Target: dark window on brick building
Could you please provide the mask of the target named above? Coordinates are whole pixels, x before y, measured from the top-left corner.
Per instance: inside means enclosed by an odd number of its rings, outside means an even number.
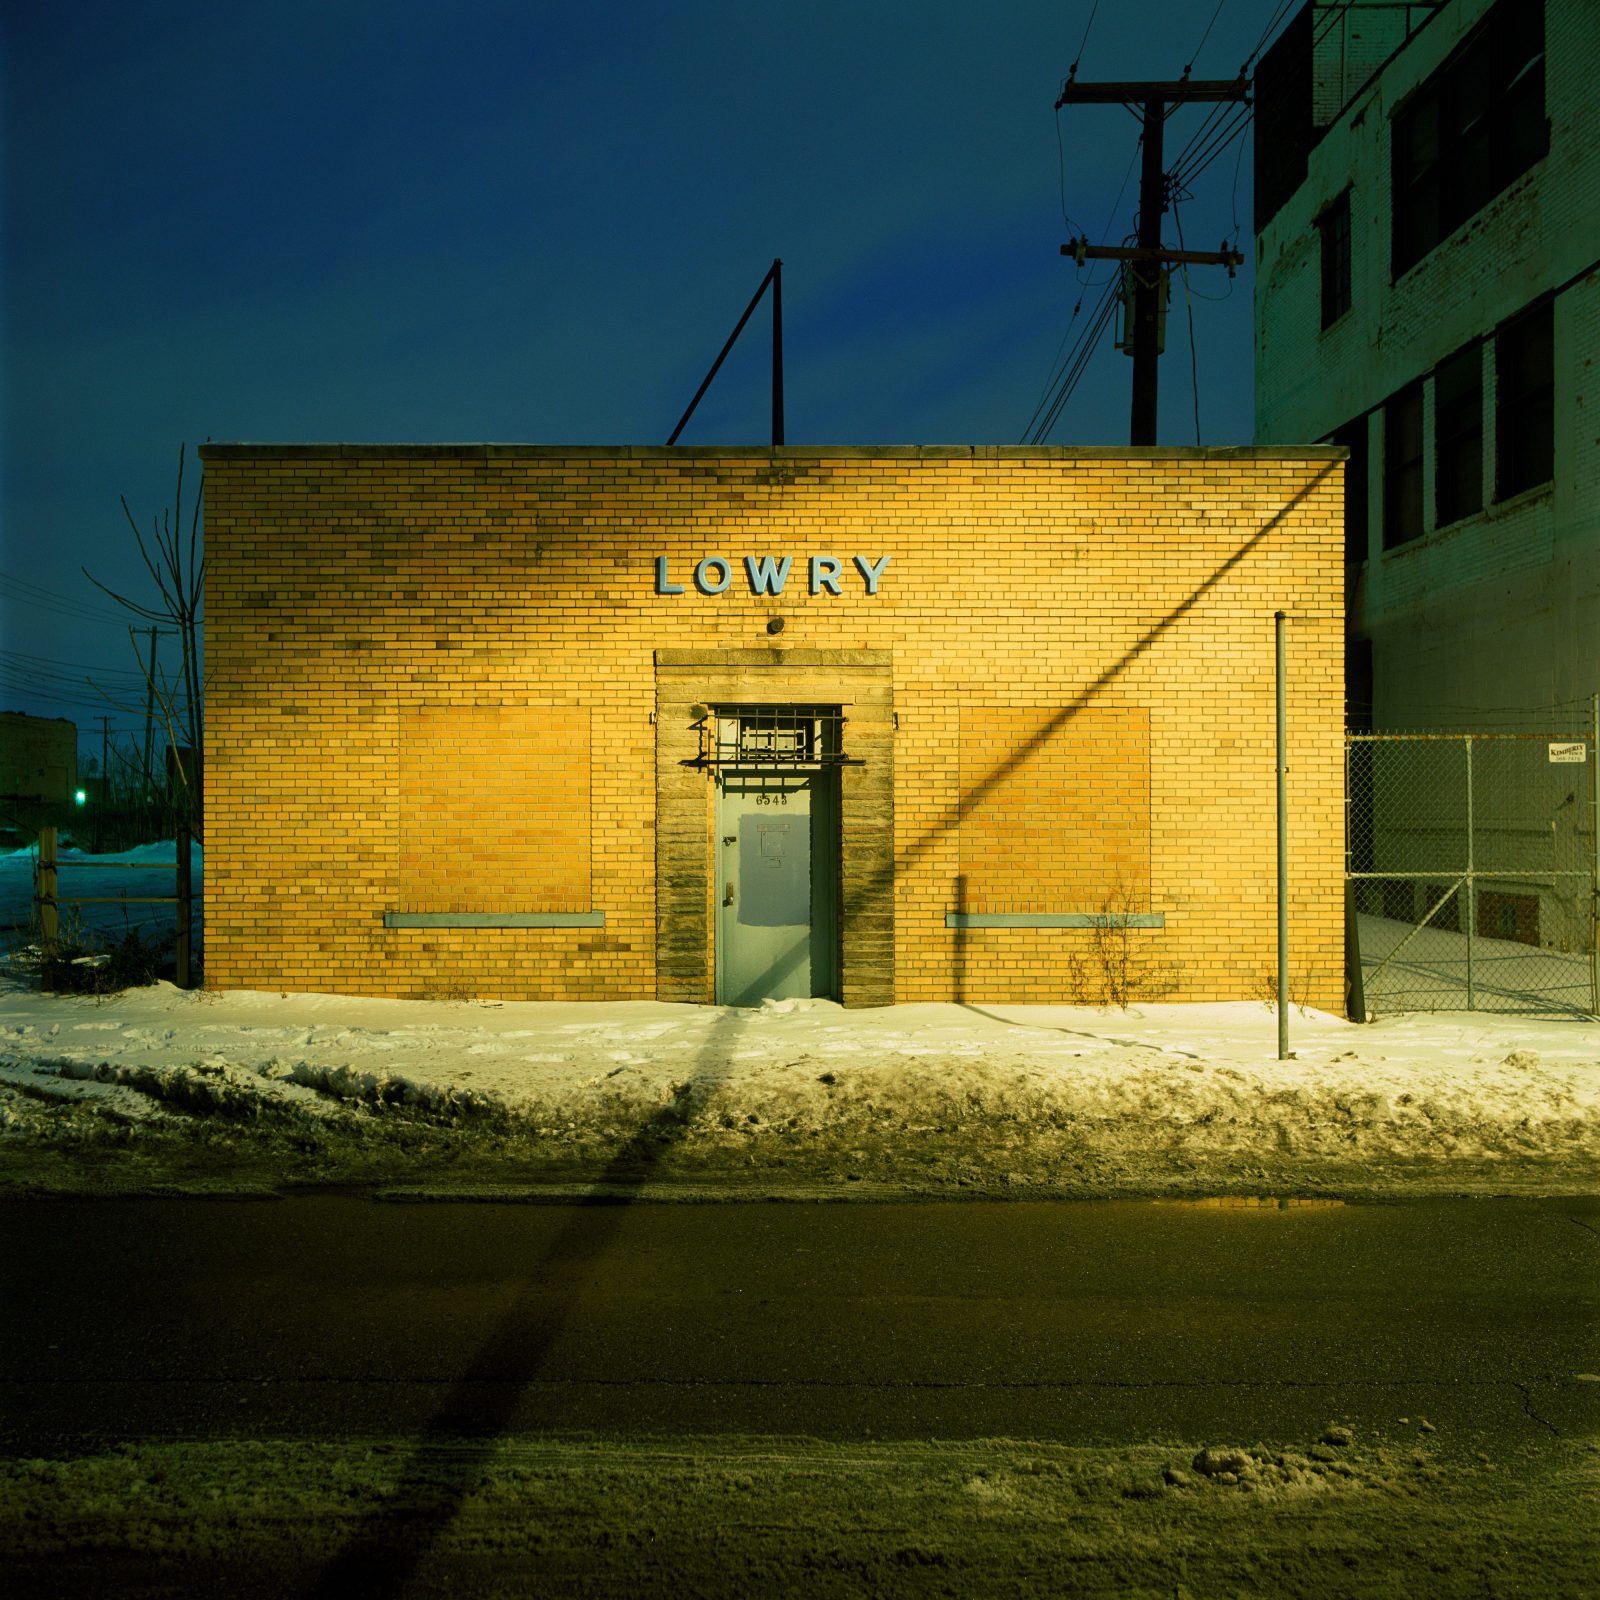
[[[1476,30],[1428,82],[1405,102],[1392,121],[1393,210],[1392,271],[1398,278],[1547,152],[1550,131],[1544,105],[1544,9],[1542,0],[1499,0]]]
[[[1352,300],[1351,225],[1350,194],[1348,188],[1317,219],[1321,245],[1321,326],[1326,329],[1351,308]]]
[[[1437,524],[1443,526],[1483,509],[1483,457],[1482,348],[1477,342],[1444,361],[1435,372],[1435,495]]]
[[[1496,497],[1502,499],[1550,481],[1553,475],[1553,302],[1547,299],[1503,327],[1496,336]]]
[[[1424,530],[1423,390],[1420,380],[1399,391],[1384,408],[1384,514],[1383,543],[1386,550],[1419,537]]]
[[[1364,415],[1334,432],[1330,442],[1346,447],[1350,453],[1345,469],[1344,500],[1345,557],[1347,564],[1358,564],[1368,560],[1368,421]]]

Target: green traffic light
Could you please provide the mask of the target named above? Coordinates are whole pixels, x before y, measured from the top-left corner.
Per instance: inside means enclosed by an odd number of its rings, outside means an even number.
[[[75,804],[80,805],[85,804],[87,799],[87,791],[82,788],[78,788],[75,792]]]

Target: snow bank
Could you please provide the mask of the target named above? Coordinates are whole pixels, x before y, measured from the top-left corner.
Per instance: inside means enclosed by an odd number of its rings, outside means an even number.
[[[126,1152],[126,1181],[147,1181],[182,1148],[187,1170],[247,1168],[256,1182],[520,1183],[553,1176],[632,1183],[694,1176],[789,1186],[824,1183],[1085,1193],[1313,1189],[1591,1189],[1600,1173],[1600,1026],[1578,1019],[1416,1013],[1359,1026],[1316,1012],[1291,1013],[1291,1060],[1276,1061],[1276,1015],[1258,1003],[1146,1007],[1123,1012],[1071,1007],[916,1005],[848,1012],[826,1001],[774,1001],[757,1010],[666,1005],[391,1001],[302,994],[186,993],[164,984],[106,999],[46,995],[0,987],[0,1175],[49,1185],[52,1159],[108,1141]]]

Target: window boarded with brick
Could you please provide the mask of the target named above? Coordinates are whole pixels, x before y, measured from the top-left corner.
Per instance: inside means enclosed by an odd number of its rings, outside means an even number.
[[[976,912],[1087,912],[1148,909],[1150,890],[1149,709],[1131,706],[1088,707],[1066,714],[1058,707],[962,708],[960,723],[961,818],[959,823],[960,863],[966,910]]]
[[[399,790],[399,910],[415,912],[574,912],[590,910],[591,824],[591,730],[587,707],[451,704],[403,708],[400,717]]]

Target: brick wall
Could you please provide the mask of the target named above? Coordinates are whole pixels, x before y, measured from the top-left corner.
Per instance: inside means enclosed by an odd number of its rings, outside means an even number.
[[[398,909],[412,912],[588,912],[591,908],[591,827],[590,712],[581,706],[479,704],[435,701],[423,706],[402,705],[397,744],[399,822]]]
[[[958,826],[963,910],[981,913],[1099,909],[1101,901],[1138,912],[1148,910],[1151,848],[1149,713],[1147,706],[1089,705],[1064,718],[1058,706],[964,707],[960,710],[960,787],[965,809]]]
[[[844,704],[847,750],[865,757],[843,773],[845,999],[1062,1000],[1093,958],[1093,929],[946,926],[959,909],[1099,912],[1122,884],[1163,926],[1128,931],[1134,966],[1175,998],[1254,997],[1274,964],[1273,611],[1289,616],[1294,961],[1298,989],[1335,1008],[1342,992],[1342,466],[1330,450],[747,450],[207,446],[207,980],[212,986],[545,998],[708,997],[709,778],[684,766],[696,697]],[[604,926],[387,927],[394,912],[591,912]],[[752,594],[744,556],[794,558],[783,594]],[[732,564],[724,592],[700,593],[692,575],[708,555]],[[811,556],[837,558],[839,594],[812,582]],[[886,564],[871,595],[853,557]]]

